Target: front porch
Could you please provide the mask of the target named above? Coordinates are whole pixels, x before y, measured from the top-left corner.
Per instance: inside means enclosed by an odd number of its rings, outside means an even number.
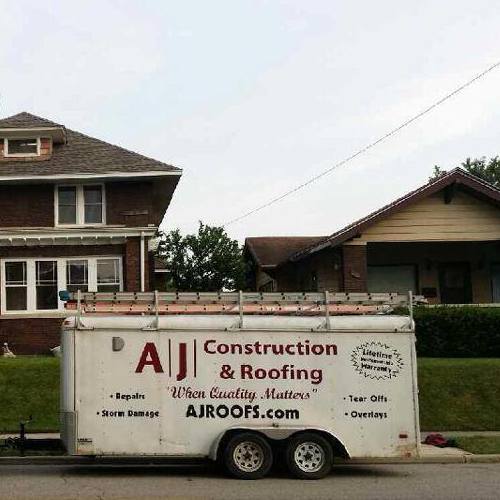
[[[409,290],[427,297],[430,303],[452,303],[456,304],[479,303],[500,303],[500,241],[491,241],[469,242],[458,242],[367,243],[366,248],[366,287],[369,292],[391,291],[404,293]]]

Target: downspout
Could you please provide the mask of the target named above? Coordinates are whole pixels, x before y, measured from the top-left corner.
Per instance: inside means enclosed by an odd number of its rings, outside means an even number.
[[[141,292],[145,292],[145,246],[144,248],[145,242],[144,234],[141,230],[140,245],[140,284]]]

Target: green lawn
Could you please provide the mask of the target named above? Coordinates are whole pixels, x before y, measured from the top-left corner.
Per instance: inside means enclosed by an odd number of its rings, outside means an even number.
[[[492,430],[500,430],[500,359],[461,359],[419,358],[418,363],[420,398],[421,429],[429,431]],[[33,415],[34,421],[27,428],[32,431],[49,431],[58,429],[59,359],[51,357],[22,356],[14,359],[0,358],[0,432],[17,431],[19,421]]]
[[[445,431],[449,430],[462,431],[500,430],[500,359],[444,358],[418,358],[418,365],[420,413],[421,429],[427,431]]]
[[[460,448],[475,454],[500,454],[500,436],[490,436],[486,437],[480,436],[468,436],[466,437],[460,437],[456,438],[457,446]]]
[[[27,426],[28,430],[44,431],[57,430],[59,426],[58,420],[59,400],[59,359],[54,357],[36,356],[24,356],[15,358],[6,358],[0,357],[0,432],[13,431],[19,431],[19,421],[33,416],[33,423]]]

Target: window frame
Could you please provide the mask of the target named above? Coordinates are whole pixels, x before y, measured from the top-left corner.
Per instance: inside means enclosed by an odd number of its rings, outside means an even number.
[[[35,137],[32,136],[28,137],[18,137],[4,138],[4,156],[7,157],[14,158],[35,157],[40,156],[41,152],[41,139],[39,136]],[[37,153],[9,153],[8,144],[9,140],[36,140],[37,144]]]
[[[55,226],[64,227],[85,227],[102,226],[106,224],[106,200],[105,183],[73,183],[71,184],[56,184],[54,187],[54,216]],[[72,187],[76,188],[76,223],[63,223],[59,222],[59,189],[64,187]],[[85,208],[84,187],[94,187],[98,185],[101,189],[102,213],[101,222],[95,222],[85,223]]]
[[[92,292],[97,290],[97,260],[118,260],[119,284],[119,290],[123,291],[124,287],[123,266],[123,255],[99,255],[95,256],[48,257],[10,258],[4,258],[0,259],[0,272],[1,276],[0,291],[0,315],[42,315],[45,313],[52,314],[57,313],[66,314],[63,302],[59,300],[57,309],[36,309],[36,261],[53,261],[57,262],[57,286],[58,292],[67,289],[66,267],[68,261],[83,260],[88,261],[88,290]],[[5,264],[11,262],[26,262],[26,272],[27,306],[26,310],[6,310],[6,279]]]

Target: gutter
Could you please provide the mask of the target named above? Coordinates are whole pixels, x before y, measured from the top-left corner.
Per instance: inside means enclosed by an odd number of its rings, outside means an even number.
[[[127,172],[111,172],[99,174],[97,173],[82,173],[66,174],[44,175],[9,176],[0,176],[0,182],[33,181],[43,181],[52,180],[56,181],[65,180],[75,180],[117,178],[131,178],[154,177],[182,176],[182,170],[179,170],[173,171],[149,171]]]

